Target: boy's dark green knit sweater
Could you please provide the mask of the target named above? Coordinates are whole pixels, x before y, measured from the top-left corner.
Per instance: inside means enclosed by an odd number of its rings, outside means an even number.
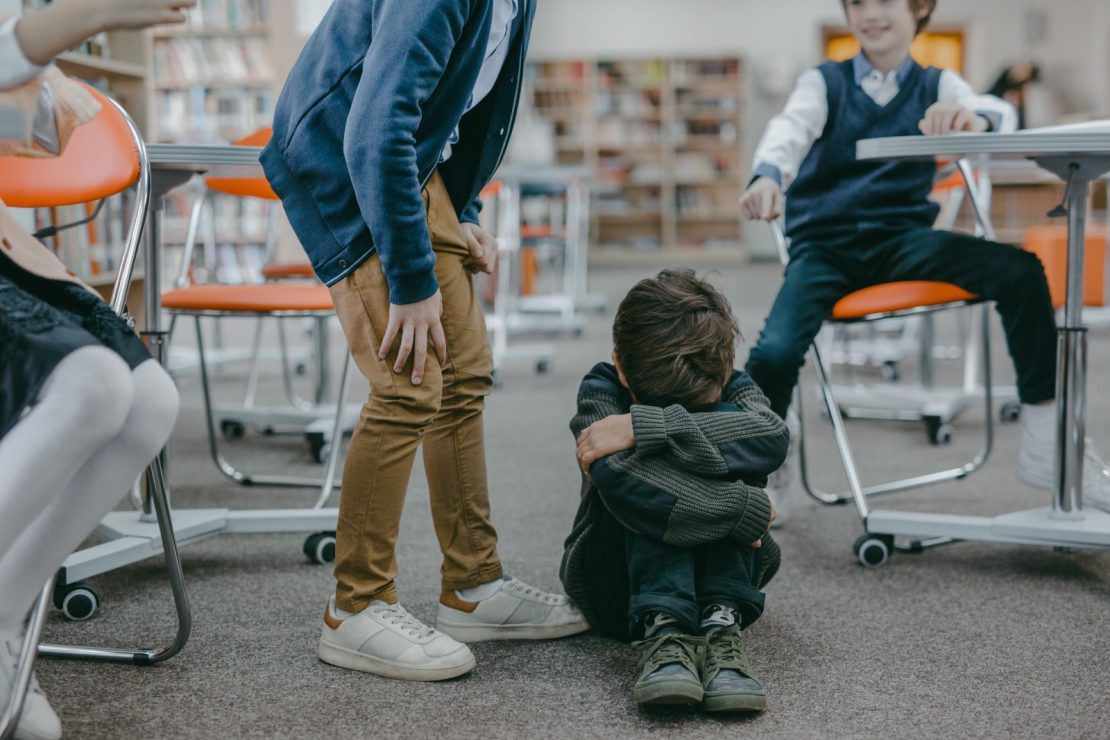
[[[594,462],[583,482],[582,498],[571,534],[567,537],[560,575],[566,591],[594,628],[615,639],[629,640],[627,567],[624,552],[625,529],[678,547],[693,547],[731,537],[749,544],[762,538],[761,564],[757,587],[762,588],[778,570],[782,553],[768,532],[771,504],[764,490],[768,476],[782,464],[787,453],[788,433],[784,422],[770,410],[767,399],[746,373],[734,371],[719,402],[695,413],[675,404],[665,408],[634,405],[611,364],[599,363],[583,378],[578,395],[578,411],[570,425],[575,438],[591,424],[609,416],[631,412],[636,446]]]

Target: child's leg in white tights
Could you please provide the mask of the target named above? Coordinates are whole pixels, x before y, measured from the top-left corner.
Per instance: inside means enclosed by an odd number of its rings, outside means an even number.
[[[70,471],[68,480],[58,484],[62,474],[50,477],[50,488],[29,462],[26,477],[32,483],[23,490],[35,492],[46,503],[0,556],[0,592],[15,598],[0,600],[0,627],[21,619],[43,584],[96,525],[101,518],[117,504],[143,469],[164,445],[172,429],[178,406],[178,395],[172,380],[154,360],[144,362],[133,372],[111,351],[93,348],[110,354],[116,363],[111,373],[128,392],[114,394],[112,400],[121,406],[113,412],[105,411],[104,387],[114,383],[92,382],[83,388],[97,398],[94,412],[87,412],[83,421],[56,422],[34,432],[51,434],[64,440],[71,437],[71,429],[99,430],[101,434],[88,434],[99,441],[91,453],[86,451],[75,471],[71,464],[77,456],[73,446],[56,447],[52,458],[36,457],[36,464],[43,467],[64,467]],[[5,469],[5,447],[23,424],[31,419],[61,384],[74,393],[80,383],[69,378],[69,368],[61,367],[85,350],[78,350],[59,365],[34,410],[0,443],[0,469]],[[7,481],[0,483],[0,503],[19,493],[8,491]],[[79,358],[81,374],[92,377],[86,358]],[[16,438],[24,449],[31,433],[26,432]],[[102,379],[108,377],[108,366],[95,371]],[[66,406],[82,403],[71,395]]]

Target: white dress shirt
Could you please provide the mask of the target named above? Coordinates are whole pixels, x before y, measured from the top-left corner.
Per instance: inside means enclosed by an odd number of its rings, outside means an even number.
[[[14,17],[4,22],[0,27],[0,89],[15,87],[29,80],[42,71],[44,67],[30,63],[25,56],[15,36],[15,28],[18,18]]]
[[[777,180],[784,191],[789,188],[814,143],[822,135],[828,119],[827,87],[820,71],[814,68],[806,71],[799,78],[783,111],[769,122],[756,150],[753,177],[766,176]],[[987,118],[993,131],[1010,132],[1016,130],[1017,120],[1016,111],[1010,104],[994,96],[976,94],[969,84],[955,72],[943,70],[939,78],[938,102],[954,102]],[[884,74],[872,66],[862,53],[852,59],[856,81],[866,94],[882,107],[894,99],[912,68],[913,62],[910,58],[897,69]]]
[[[493,89],[507,58],[512,39],[511,34],[513,23],[519,11],[517,0],[494,0],[493,15],[484,59],[472,94],[464,111],[464,115],[478,105]],[[459,140],[459,131],[457,125],[440,157],[440,163],[447,161],[451,155],[453,145]]]

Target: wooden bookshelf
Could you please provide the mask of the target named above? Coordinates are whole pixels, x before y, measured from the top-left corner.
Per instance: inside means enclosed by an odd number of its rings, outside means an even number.
[[[715,258],[744,257],[741,241],[741,219],[737,203],[748,175],[742,152],[742,63],[736,56],[704,57],[535,61],[528,66],[533,108],[553,126],[558,163],[589,165],[597,181],[592,210],[595,256],[605,255],[605,261],[659,257],[661,261],[692,258],[704,253]]]

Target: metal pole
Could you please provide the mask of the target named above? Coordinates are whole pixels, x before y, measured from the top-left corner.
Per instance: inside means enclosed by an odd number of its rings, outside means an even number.
[[[1083,284],[1086,212],[1089,182],[1079,171],[1075,169],[1068,195],[1068,231],[1067,294],[1064,326],[1059,329],[1057,389],[1057,416],[1058,430],[1057,485],[1053,505],[1053,515],[1057,517],[1079,519],[1082,511],[1082,491],[1085,433],[1085,412],[1087,345],[1086,332],[1082,324]]]

